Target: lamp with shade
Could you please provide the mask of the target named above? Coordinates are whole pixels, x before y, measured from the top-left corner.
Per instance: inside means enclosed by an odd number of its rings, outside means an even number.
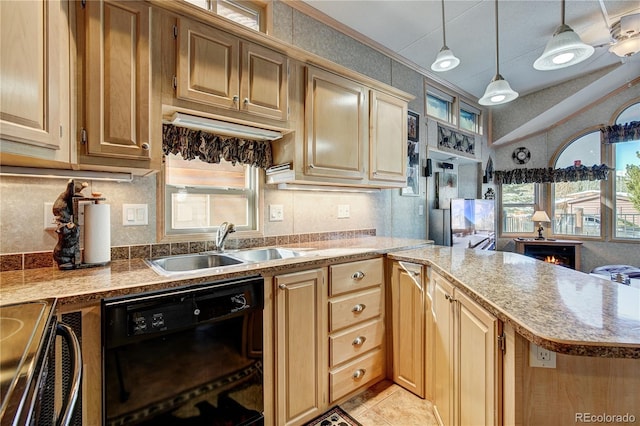
[[[542,233],[544,229],[542,225],[543,222],[546,223],[552,222],[551,221],[549,217],[545,211],[535,211],[531,219],[535,222],[538,222],[538,226],[537,230],[538,232],[538,236],[534,239],[539,240],[543,240],[545,239]]]

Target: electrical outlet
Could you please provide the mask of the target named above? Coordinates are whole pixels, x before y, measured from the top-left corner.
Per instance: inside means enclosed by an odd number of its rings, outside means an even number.
[[[532,367],[556,368],[556,353],[547,349],[541,347],[530,342],[529,365]]]
[[[421,216],[424,214],[424,207],[421,203],[418,207],[418,215]]]
[[[338,219],[343,218],[349,218],[350,216],[350,206],[347,204],[340,204],[342,205],[338,205],[338,216],[337,214]]]
[[[55,230],[57,226],[52,210],[53,206],[53,202],[45,202],[44,204],[43,211],[44,221],[43,225],[45,230]]]
[[[269,205],[269,221],[274,222],[279,221],[283,221],[283,205]]]

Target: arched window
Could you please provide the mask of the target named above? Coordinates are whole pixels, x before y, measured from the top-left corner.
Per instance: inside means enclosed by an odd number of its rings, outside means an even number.
[[[589,236],[600,237],[602,233],[602,222],[601,181],[577,181],[575,182],[559,182],[552,185],[553,234],[577,236]],[[560,153],[553,164],[553,168],[564,168],[580,164],[588,167],[601,164],[601,151],[600,130],[595,130],[582,135],[569,142]]]
[[[613,214],[615,227],[613,235],[617,238],[626,239],[640,239],[640,140],[613,143],[613,163],[615,165],[614,196]],[[640,103],[635,103],[626,108],[616,117],[615,124],[623,124],[635,121],[640,121]]]

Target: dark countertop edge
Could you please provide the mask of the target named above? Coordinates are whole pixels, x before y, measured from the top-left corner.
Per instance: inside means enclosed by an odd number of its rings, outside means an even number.
[[[516,332],[531,342],[554,352],[568,355],[610,358],[640,359],[640,345],[626,346],[622,344],[593,343],[562,341],[536,334],[521,323],[493,304],[488,300],[482,297],[443,268],[429,260],[400,254],[389,253],[389,258],[394,260],[405,261],[433,267],[452,284],[504,323],[510,324]]]

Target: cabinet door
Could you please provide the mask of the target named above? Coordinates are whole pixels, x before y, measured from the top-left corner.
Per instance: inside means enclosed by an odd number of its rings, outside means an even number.
[[[498,320],[461,292],[457,291],[455,297],[459,304],[459,327],[457,339],[459,358],[458,362],[459,370],[459,424],[464,425],[476,423],[486,425],[499,425],[499,402],[498,392],[500,388],[498,380],[499,375],[497,358],[497,334]]]
[[[69,82],[69,61],[68,24],[65,11],[66,3],[51,1],[0,1],[0,135],[3,155],[10,154],[41,158],[54,161],[70,162],[68,114],[69,108],[68,88]],[[7,164],[6,157],[1,162]]]
[[[239,101],[239,66],[240,44],[237,38],[229,34],[205,25],[185,19],[178,19],[177,88],[177,97],[209,105],[230,109],[237,110]]]
[[[127,159],[146,160],[151,158],[151,136],[154,132],[153,127],[159,119],[152,112],[151,59],[151,6],[144,2],[126,2],[88,1],[86,5],[86,50],[85,54],[86,66],[86,93],[85,106],[86,110],[87,154],[91,156],[98,156]],[[161,144],[160,140],[156,140],[152,143]]]
[[[405,186],[406,182],[407,152],[407,102],[380,92],[371,91],[370,122],[370,154],[369,179],[373,181],[389,182],[390,183],[397,182]]]
[[[275,424],[286,425],[300,424],[321,414],[325,408],[327,387],[326,322],[326,288],[324,282],[325,271],[322,269],[300,272],[275,277],[276,345],[276,401],[277,419]]]
[[[368,120],[367,111],[367,91],[363,85],[331,73],[311,67],[307,67],[307,81],[305,105],[305,174],[312,176],[332,177],[358,181],[364,178],[365,143],[367,139]]]
[[[454,304],[453,300],[454,287],[439,275],[432,271],[431,277],[434,287],[433,305],[432,310],[434,329],[433,353],[434,401],[434,410],[441,424],[446,425],[454,425],[454,396],[457,389],[455,385],[454,369],[455,363],[453,347],[454,323]]]
[[[422,266],[403,262],[394,262],[392,268],[391,287],[392,309],[393,351],[393,381],[424,399],[425,393],[424,381],[425,375],[425,310],[424,285],[422,277]]]
[[[254,44],[242,42],[242,71],[240,82],[242,102],[239,109],[253,114],[285,121],[288,116],[288,60],[286,56],[279,53]]]

